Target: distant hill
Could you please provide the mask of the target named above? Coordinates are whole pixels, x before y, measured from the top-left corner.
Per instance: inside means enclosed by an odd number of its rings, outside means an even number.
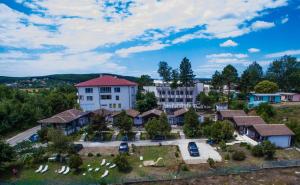
[[[98,77],[102,74],[102,75],[111,75],[126,79],[132,81],[137,82],[138,78],[137,77],[129,76],[125,76],[113,74],[103,73],[99,74],[58,74],[42,76],[21,77],[14,77],[0,76],[0,84],[7,84],[5,85],[21,88],[38,88],[51,87],[64,84],[74,84],[94,78]]]

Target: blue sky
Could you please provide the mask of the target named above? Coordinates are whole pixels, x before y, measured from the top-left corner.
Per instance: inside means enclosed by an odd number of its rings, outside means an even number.
[[[186,57],[191,60],[193,69],[197,77],[210,77],[216,70],[220,70],[228,64],[234,65],[240,72],[253,61],[257,61],[266,69],[273,60],[287,54],[300,57],[300,1],[296,0],[186,0],[179,1],[167,0],[20,0],[0,0],[0,76],[29,76],[68,73],[114,73],[124,75],[138,76],[142,74],[148,74],[155,78],[157,77],[157,65],[159,61],[167,61],[173,68],[177,68],[182,58]]]

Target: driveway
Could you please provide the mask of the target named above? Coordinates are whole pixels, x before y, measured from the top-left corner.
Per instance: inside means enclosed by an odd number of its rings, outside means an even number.
[[[37,131],[41,129],[41,128],[40,124],[39,126],[37,126],[22,132],[11,138],[6,140],[8,144],[9,143],[11,146],[15,146],[16,144],[28,139],[32,134],[37,133]]]
[[[219,161],[218,162],[222,161],[222,157],[220,155],[213,147],[208,144],[203,140],[194,140],[199,150],[200,156],[198,157],[191,157],[188,151],[188,142],[192,140],[182,140],[178,145],[181,152],[182,157],[186,164],[192,164],[207,163],[207,159],[210,158],[211,158],[215,161]]]

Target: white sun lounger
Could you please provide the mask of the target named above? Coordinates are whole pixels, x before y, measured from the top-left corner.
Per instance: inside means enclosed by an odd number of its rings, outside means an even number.
[[[62,166],[62,168],[57,172],[60,174],[65,171],[66,167],[67,166]]]
[[[34,172],[37,173],[38,173],[42,171],[43,167],[43,165],[38,166],[40,167]]]
[[[143,161],[143,156],[140,156],[140,161]]]
[[[99,168],[95,168],[95,170],[93,171],[97,172],[101,169]]]
[[[47,164],[41,172],[42,173],[46,172],[48,170],[48,166]]]
[[[62,173],[65,175],[69,173],[70,169],[68,166],[65,171]]]
[[[102,178],[106,177],[109,173],[108,169],[107,171],[106,169],[105,171],[101,177]]]
[[[89,168],[88,170],[89,172],[93,171],[93,168]]]
[[[106,163],[106,159],[102,159],[101,166],[102,166]]]
[[[114,168],[115,166],[116,168],[116,164],[111,164],[113,165],[109,166],[110,169]]]
[[[106,166],[109,166],[110,165],[109,161],[107,164],[106,162]]]

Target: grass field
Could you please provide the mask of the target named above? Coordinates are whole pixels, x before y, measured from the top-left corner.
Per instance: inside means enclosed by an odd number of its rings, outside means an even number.
[[[123,173],[119,172],[117,168],[109,169],[109,174],[104,180],[108,183],[113,183],[118,182],[123,178],[133,178],[144,177],[150,175],[162,175],[170,173],[176,171],[178,166],[182,161],[181,156],[175,157],[175,153],[178,149],[174,146],[154,146],[152,147],[135,147],[133,154],[128,157],[130,163],[132,168],[132,171],[128,173]],[[107,168],[99,165],[104,157],[109,163],[113,161],[114,156],[110,155],[104,155],[99,157],[94,156],[92,157],[82,156],[84,163],[79,173],[71,172],[66,175],[62,175],[54,172],[55,170],[60,169],[63,164],[55,163],[48,163],[49,169],[46,173],[42,174],[33,172],[38,168],[39,164],[31,168],[27,168],[20,171],[18,178],[12,177],[10,178],[6,177],[10,182],[14,182],[16,184],[24,184],[28,185],[43,184],[54,184],[58,185],[63,184],[80,184],[97,183],[101,182],[101,176]],[[140,156],[144,156],[144,160],[155,160],[159,157],[162,157],[164,159],[159,164],[160,167],[139,167],[142,163],[139,159]],[[99,172],[87,172],[87,168],[95,168],[97,167],[101,168]],[[85,176],[81,175],[86,172]]]
[[[300,105],[291,105],[287,106],[281,105],[283,106],[278,106],[274,107],[276,110],[276,115],[272,118],[270,120],[271,123],[284,123],[286,119],[289,120],[299,120],[300,118]]]

